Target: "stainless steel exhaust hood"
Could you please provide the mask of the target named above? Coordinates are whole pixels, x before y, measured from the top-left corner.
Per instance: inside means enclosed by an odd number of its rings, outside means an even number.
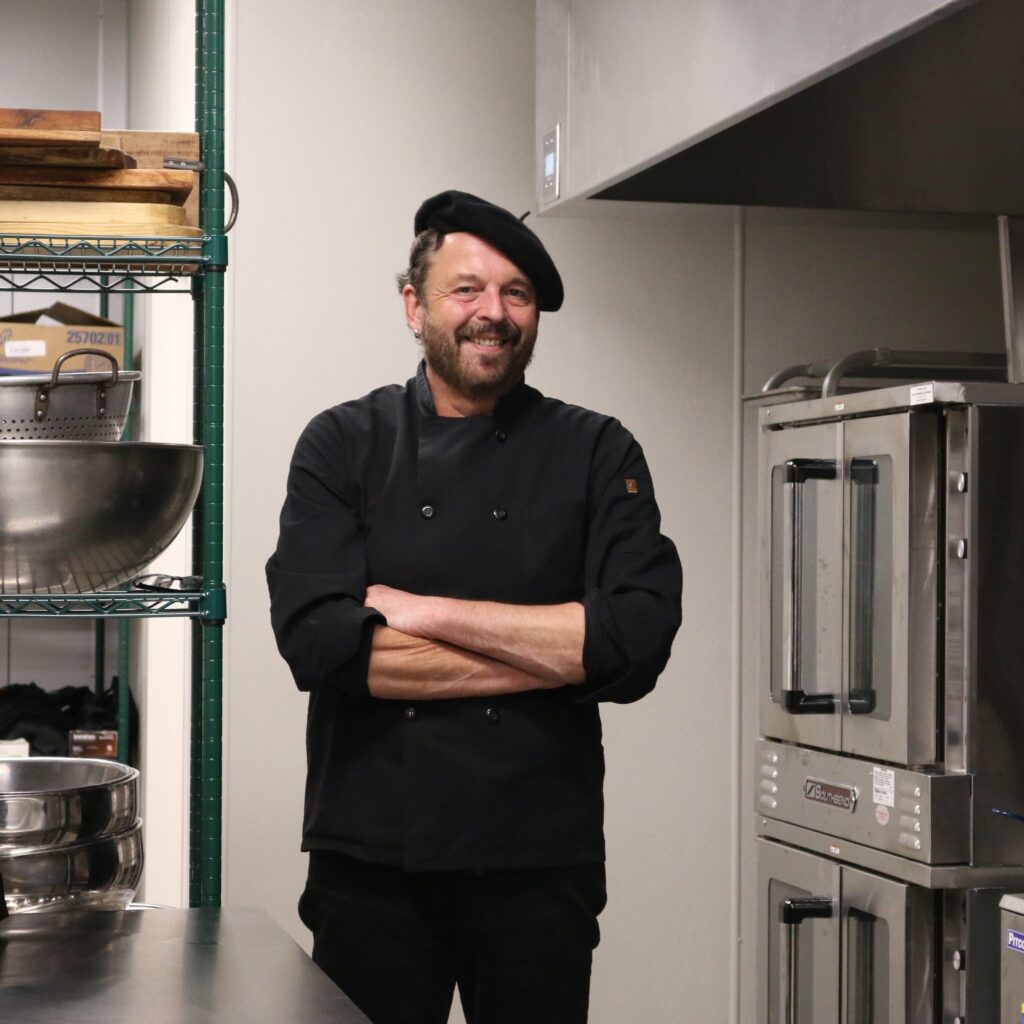
[[[1024,4],[1019,0],[979,0],[869,57],[592,196],[602,199],[889,211],[1024,215]]]

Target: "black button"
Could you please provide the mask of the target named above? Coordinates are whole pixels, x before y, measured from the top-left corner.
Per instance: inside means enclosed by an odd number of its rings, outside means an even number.
[[[429,519],[433,517],[435,513],[435,510],[433,506],[428,504],[421,507],[421,514],[424,518]]]
[[[507,435],[505,431],[501,430],[497,430],[494,435],[496,440],[500,443],[504,443],[507,439]]]
[[[416,718],[417,713],[415,707],[409,706],[405,708],[403,713],[405,718],[410,721]]]
[[[494,519],[501,521],[505,520],[508,515],[507,509],[500,507],[495,507],[492,511],[492,515]]]
[[[486,709],[485,716],[489,722],[494,723],[498,722],[500,718],[500,712],[495,708],[491,707]]]

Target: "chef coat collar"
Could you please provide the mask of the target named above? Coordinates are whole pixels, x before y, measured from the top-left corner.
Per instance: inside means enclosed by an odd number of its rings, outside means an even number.
[[[506,419],[512,416],[516,410],[523,408],[537,393],[521,379],[515,386],[498,400],[493,414],[495,418]],[[425,415],[437,415],[436,408],[430,389],[426,374],[426,360],[422,359],[419,363],[414,381],[416,394],[421,413]]]

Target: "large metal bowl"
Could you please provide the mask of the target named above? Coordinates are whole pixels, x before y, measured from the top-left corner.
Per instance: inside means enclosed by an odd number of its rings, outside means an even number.
[[[4,592],[84,592],[108,590],[137,574],[171,542],[184,524],[198,494],[202,473],[202,450],[199,446],[146,443],[29,440],[0,442],[0,588]]]
[[[121,833],[59,847],[31,846],[0,852],[0,876],[3,880],[6,906],[11,914],[75,908],[123,910],[131,903],[140,880],[143,864],[141,821],[136,821],[130,829]]]
[[[138,770],[112,761],[78,758],[0,758],[0,854],[26,846],[56,846],[120,833],[132,829],[138,816]]]

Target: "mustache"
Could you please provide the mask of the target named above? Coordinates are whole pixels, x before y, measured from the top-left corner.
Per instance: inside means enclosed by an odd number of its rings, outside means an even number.
[[[464,325],[455,331],[455,338],[459,341],[473,340],[479,337],[496,337],[499,341],[517,342],[521,336],[521,331],[512,321],[505,320],[487,324],[470,324]]]

